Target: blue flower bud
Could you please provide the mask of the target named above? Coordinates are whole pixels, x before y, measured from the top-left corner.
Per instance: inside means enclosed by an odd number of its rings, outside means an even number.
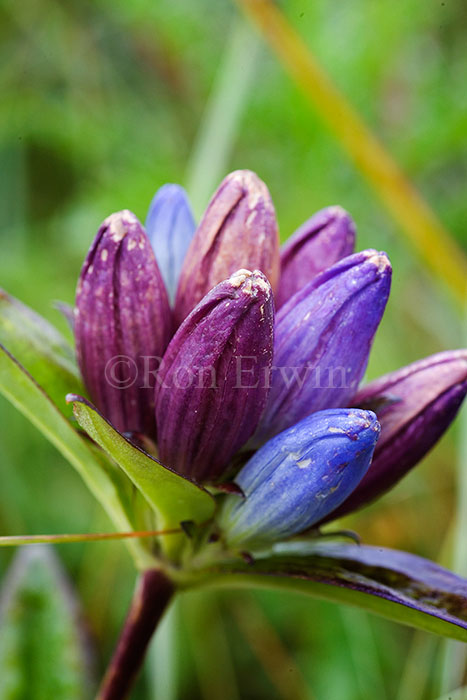
[[[438,353],[408,365],[375,380],[360,390],[352,400],[353,405],[374,407],[381,425],[381,434],[370,470],[352,494],[332,517],[340,517],[379,497],[393,486],[426,455],[447,429],[455,417],[467,393],[467,349]]]
[[[173,303],[180,273],[185,255],[189,246],[195,230],[195,223],[187,195],[183,187],[176,184],[165,184],[155,194],[148,211],[145,227],[162,274],[168,293],[170,302]]]
[[[314,412],[328,408],[348,406],[365,371],[372,342],[384,311],[390,290],[391,266],[386,255],[370,249],[345,258],[323,272],[286,302],[276,316],[273,371],[267,406],[253,441],[258,445]]]
[[[221,524],[226,542],[231,546],[258,546],[292,536],[309,528],[342,503],[355,488],[368,470],[381,428],[373,412],[356,409],[331,409],[315,413],[267,442],[247,463],[238,474],[236,482],[246,496],[243,500],[236,496],[227,497],[221,517]]]

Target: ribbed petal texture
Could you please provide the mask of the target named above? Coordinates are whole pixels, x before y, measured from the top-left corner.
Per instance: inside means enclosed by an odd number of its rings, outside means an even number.
[[[348,405],[365,371],[373,338],[382,317],[390,291],[391,267],[387,256],[374,250],[368,250],[348,257],[322,273],[287,302],[277,313],[272,384],[267,406],[254,440],[257,445],[314,412],[322,409]]]
[[[267,186],[252,171],[243,170],[233,172],[226,177],[214,195],[195,234],[186,256],[180,277],[175,304],[175,319],[178,326],[204,296],[217,284],[226,279],[238,269],[243,268],[260,270],[268,279],[274,290],[277,284],[279,275],[279,248],[278,231],[274,207]]]
[[[78,283],[75,313],[75,331],[78,362],[87,388],[94,403],[118,430],[140,432],[153,435],[155,430],[154,409],[154,377],[151,373],[158,364],[157,357],[162,357],[170,338],[172,324],[166,291],[153,251],[143,228],[133,213],[125,210],[110,216],[103,222],[85,260]]]
[[[234,454],[248,439],[255,430],[267,399],[273,348],[273,303],[271,287],[262,273],[240,270],[212,290],[191,313],[181,326],[168,347],[158,378],[156,393],[156,415],[159,443],[159,456],[164,464],[199,481],[216,479],[222,475]]]

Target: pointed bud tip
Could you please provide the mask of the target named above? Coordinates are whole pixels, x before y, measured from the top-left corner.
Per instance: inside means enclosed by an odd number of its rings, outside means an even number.
[[[266,186],[264,183],[255,172],[247,169],[238,169],[230,173],[224,178],[224,182],[237,182],[247,189],[260,185],[261,187],[266,188]]]
[[[252,272],[246,269],[240,269],[231,275],[228,281],[230,285],[241,290],[244,293],[252,296],[256,296],[262,292],[268,299],[272,292],[271,286],[265,276],[259,270],[255,270]]]
[[[375,441],[379,436],[381,429],[381,427],[376,415],[373,411],[356,409],[350,409],[347,417],[349,422],[347,427],[343,432],[349,437],[354,440],[358,439],[364,434],[373,438],[371,439]],[[340,432],[340,429],[330,428],[329,432]]]
[[[116,242],[120,241],[128,234],[128,225],[140,224],[135,214],[129,210],[125,209],[110,215],[105,219],[102,225],[107,228],[107,231],[111,238]]]
[[[251,211],[250,217],[255,215],[255,211],[259,204],[270,206],[273,212],[273,207],[269,191],[265,183],[259,177],[256,173],[250,170],[236,170],[226,176],[221,186],[230,186],[234,183],[240,187],[246,197],[247,206]]]
[[[387,255],[384,251],[379,252],[370,248],[369,250],[363,252],[368,262],[374,264],[378,269],[378,273],[390,272],[392,268],[390,261]]]
[[[354,226],[353,220],[347,211],[340,205],[331,205],[327,210],[331,216],[332,216],[336,219],[348,219],[352,224]]]

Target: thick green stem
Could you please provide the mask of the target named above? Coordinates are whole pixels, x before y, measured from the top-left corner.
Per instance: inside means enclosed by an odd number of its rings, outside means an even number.
[[[151,569],[144,572],[141,576],[132,601],[131,606],[118,643],[103,680],[99,691],[96,700],[123,700],[127,698],[137,674],[143,662],[148,645],[155,630],[175,590],[173,584],[161,570]]]

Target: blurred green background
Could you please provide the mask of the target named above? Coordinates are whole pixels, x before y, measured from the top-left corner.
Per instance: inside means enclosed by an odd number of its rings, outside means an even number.
[[[358,247],[386,249],[395,267],[392,296],[370,359],[369,378],[431,353],[462,345],[463,322],[446,288],[425,269],[390,216],[272,54],[229,1],[80,0],[0,0],[0,285],[67,331],[66,324],[51,304],[58,299],[72,304],[79,268],[101,220],[113,211],[129,207],[143,220],[152,195],[163,182],[179,182],[190,189],[198,217],[220,179],[233,168],[252,168],[266,181],[275,200],[282,240],[321,206],[338,203],[350,211],[358,226]],[[314,698],[321,700],[432,700],[442,693],[444,643],[357,611],[278,593],[215,595],[191,594],[177,606],[177,623],[165,628],[133,698],[187,699]],[[430,1],[356,0],[348,2],[289,0],[281,4],[291,24],[297,29],[338,86],[386,146],[462,247],[467,245],[465,184],[467,176],[467,53],[466,32],[467,6],[463,0]],[[71,467],[3,398],[0,402],[0,534],[82,532],[109,529],[109,525]],[[344,522],[368,542],[407,550],[450,564],[449,530],[456,500],[455,487],[460,427],[456,427],[412,475],[378,503]],[[135,582],[127,553],[120,543],[62,545],[58,550],[75,584],[103,665],[111,651]],[[0,551],[0,568],[6,569],[11,553]]]

